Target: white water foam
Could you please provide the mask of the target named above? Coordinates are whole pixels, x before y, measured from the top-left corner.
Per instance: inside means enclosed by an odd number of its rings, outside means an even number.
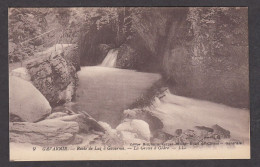
[[[117,58],[118,50],[114,49],[111,49],[108,53],[107,55],[101,64],[101,66],[110,67],[115,67]]]

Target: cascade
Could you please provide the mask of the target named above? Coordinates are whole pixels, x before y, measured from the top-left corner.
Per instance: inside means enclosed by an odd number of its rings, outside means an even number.
[[[111,49],[108,53],[107,55],[101,64],[101,66],[110,67],[115,67],[117,58],[118,50],[114,49]]]

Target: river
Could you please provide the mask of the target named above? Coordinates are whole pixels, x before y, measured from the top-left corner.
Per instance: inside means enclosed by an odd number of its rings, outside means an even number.
[[[162,77],[158,74],[139,72],[132,70],[120,69],[107,67],[97,66],[91,67],[82,67],[78,73],[79,81],[79,85],[77,89],[76,105],[71,106],[75,110],[81,110],[85,111],[98,121],[103,121],[109,123],[113,128],[120,123],[123,110],[128,109],[128,107],[140,97],[148,89],[157,81]]]
[[[157,81],[161,78],[161,74],[139,72],[132,70],[114,68],[118,52],[114,48],[108,52],[106,57],[100,66],[92,66],[82,67],[78,73],[79,81],[79,85],[77,89],[77,96],[74,105],[72,105],[72,109],[76,111],[85,111],[97,120],[109,123],[114,128],[121,122],[123,110],[128,109],[131,104],[133,103],[153,85]],[[147,109],[155,114],[164,123],[164,131],[170,133],[174,133],[176,129],[188,129],[197,126],[210,126],[217,124],[231,131],[231,136],[248,141],[249,137],[249,110],[230,107],[228,106],[211,102],[173,95],[168,91],[165,97],[159,100],[155,101],[154,106]]]

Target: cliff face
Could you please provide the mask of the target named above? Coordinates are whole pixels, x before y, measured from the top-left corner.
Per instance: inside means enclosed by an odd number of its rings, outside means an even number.
[[[142,71],[154,72],[159,71],[161,67],[162,58],[161,52],[166,42],[165,39],[168,33],[168,28],[172,21],[171,22],[170,18],[174,12],[168,8],[165,8],[160,10],[156,10],[156,8],[141,9],[133,9],[132,13],[139,13],[137,14],[132,14],[131,17],[132,20],[131,25],[131,36],[127,38],[124,44],[119,47],[119,51],[117,63],[117,67],[122,68],[127,68],[136,69]],[[142,13],[137,11],[142,10]]]
[[[160,72],[167,82],[172,92],[180,95],[209,100],[238,107],[248,107],[248,96],[249,92],[248,73],[247,8],[140,8],[117,8],[115,17],[100,27],[99,24],[101,19],[97,17],[91,24],[80,41],[80,54],[83,65],[95,65],[101,63],[107,52],[100,51],[99,44],[105,44],[113,48],[118,48],[119,52],[117,58],[117,62],[116,66],[120,68],[135,69],[141,71],[156,72]]]
[[[226,104],[237,107],[249,107],[248,58],[249,57],[248,52],[247,12],[247,8],[211,8],[207,9],[203,8],[190,8],[185,19],[183,19],[178,23],[179,27],[175,28],[173,24],[168,36],[167,45],[164,49],[163,60],[163,71],[165,76],[172,85],[171,90],[176,94],[208,100]]]

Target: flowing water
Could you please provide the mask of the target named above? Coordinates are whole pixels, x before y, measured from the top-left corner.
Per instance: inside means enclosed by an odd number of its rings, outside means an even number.
[[[132,70],[113,68],[116,62],[118,51],[113,49],[108,52],[106,57],[100,66],[84,67],[78,72],[79,80],[79,86],[77,90],[76,104],[71,107],[76,110],[82,110],[87,112],[98,121],[103,121],[109,123],[112,127],[116,127],[120,123],[123,110],[127,109],[134,102],[148,89],[157,81],[161,78],[160,74],[139,72]],[[188,129],[197,126],[211,126],[217,124],[230,131],[232,136],[240,139],[247,140],[249,139],[249,110],[234,108],[219,104],[185,97],[177,96],[167,92],[165,97],[160,100],[158,98],[152,108],[147,108],[163,121],[164,125],[164,130],[169,133],[174,133],[176,129]]]
[[[118,50],[113,49],[108,52],[106,57],[100,66],[94,66],[82,67],[78,73],[79,81],[79,85],[77,89],[77,94],[75,102],[71,103],[71,108],[76,111],[80,110],[85,111],[97,120],[109,123],[112,127],[116,127],[120,123],[123,110],[128,109],[131,104],[133,103],[153,85],[157,81],[161,78],[161,74],[139,72],[132,70],[114,68],[110,68],[115,66]],[[172,94],[168,91],[164,97],[160,99],[157,98],[152,106],[147,108],[164,123],[164,131],[170,133],[174,133],[176,129],[188,129],[197,126],[210,126],[217,124],[230,131],[232,137],[249,141],[249,110],[230,107],[228,106],[206,101],[183,97]],[[13,73],[17,73],[19,77],[26,79],[26,73],[25,69],[18,69],[13,71]],[[62,48],[58,46],[57,48]]]
[[[108,53],[107,55],[101,64],[101,66],[108,67],[115,67],[116,62],[117,58],[118,50],[116,49],[111,49]]]
[[[121,69],[115,68],[110,68],[115,66],[118,50],[113,49],[110,50],[100,66],[90,66],[82,67],[78,73],[79,81],[79,85],[77,89],[77,96],[75,100],[75,104],[71,106],[73,110],[78,110],[85,111],[97,120],[102,121],[109,123],[113,128],[120,123],[123,110],[127,109],[133,103],[153,85],[157,81],[161,78],[161,74],[139,72],[132,70]]]
[[[98,66],[92,67],[82,67],[78,73],[79,81],[79,85],[77,89],[76,105],[72,106],[75,110],[82,110],[88,113],[98,121],[103,121],[109,123],[113,128],[120,123],[123,110],[126,109],[142,95],[149,88],[153,85],[153,83],[160,79],[161,76],[158,74],[138,72],[131,70],[104,67]]]
[[[205,126],[210,127],[216,124],[231,132],[231,137],[241,140],[245,142],[249,142],[249,109],[243,109],[235,108],[224,105],[202,100],[198,100],[196,99],[179,96],[172,94],[168,91],[165,95],[161,100],[157,99],[152,107],[149,107],[148,110],[154,113],[157,117],[161,119],[164,125],[164,131],[165,131],[173,135],[177,129],[191,129],[196,126]]]

